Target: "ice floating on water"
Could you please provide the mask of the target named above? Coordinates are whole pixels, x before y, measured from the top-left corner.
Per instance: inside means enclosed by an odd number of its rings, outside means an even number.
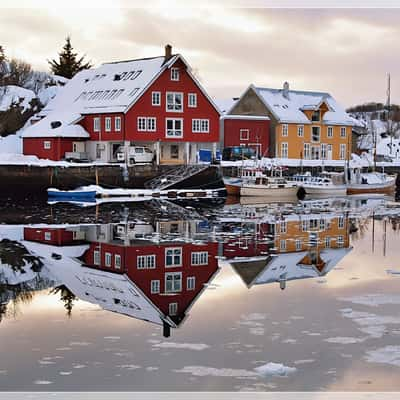
[[[210,347],[209,345],[200,343],[182,343],[166,342],[163,342],[159,343],[153,344],[153,347],[162,348],[186,349],[201,351],[206,349]]]
[[[380,348],[368,351],[367,352],[365,358],[367,362],[378,363],[388,364],[400,367],[400,346],[391,345]]]
[[[266,364],[261,366],[254,369],[258,374],[265,377],[268,376],[286,376],[296,371],[296,367],[289,367],[279,363],[270,362]]]

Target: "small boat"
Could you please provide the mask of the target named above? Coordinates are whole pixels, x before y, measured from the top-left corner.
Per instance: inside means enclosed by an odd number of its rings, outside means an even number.
[[[385,173],[376,172],[366,173],[361,173],[358,169],[356,172],[351,174],[351,179],[347,186],[347,194],[361,194],[370,193],[387,194],[391,194],[395,192],[396,188],[396,175],[389,175]]]
[[[53,188],[49,188],[47,191],[49,197],[53,200],[60,200],[58,201],[65,200],[86,200],[95,199],[97,194],[96,190],[82,190],[78,189],[72,190],[61,190]]]
[[[235,196],[239,196],[241,187],[243,183],[255,182],[256,178],[262,177],[266,176],[261,168],[247,167],[242,167],[239,172],[239,176],[235,177],[223,177],[224,184],[228,195]]]
[[[306,195],[316,195],[321,196],[325,195],[330,196],[342,196],[346,195],[347,189],[346,185],[343,182],[343,174],[340,175],[341,181],[332,178],[339,178],[335,176],[331,177],[329,173],[324,173],[319,176],[313,176],[309,174],[300,175],[298,174],[291,177],[291,181],[295,182],[304,189]]]
[[[283,197],[291,197],[296,198],[299,190],[299,187],[297,183],[288,181],[284,178],[280,177],[263,177],[255,179],[255,182],[243,183],[240,190],[240,196],[255,196],[274,197],[278,198]]]

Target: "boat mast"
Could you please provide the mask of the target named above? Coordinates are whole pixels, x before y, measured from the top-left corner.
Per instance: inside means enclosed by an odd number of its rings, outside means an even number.
[[[390,156],[392,156],[393,138],[393,133],[391,127],[390,115],[391,107],[391,102],[390,83],[390,73],[388,73],[387,76],[387,104],[386,102],[387,110],[387,132],[389,133],[390,137]]]

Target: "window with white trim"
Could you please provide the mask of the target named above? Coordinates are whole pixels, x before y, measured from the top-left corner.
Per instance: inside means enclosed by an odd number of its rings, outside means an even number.
[[[282,124],[282,135],[283,137],[287,137],[288,135],[288,124]]]
[[[308,230],[308,220],[302,220],[302,231],[305,232]]]
[[[108,252],[106,252],[105,255],[105,266],[107,267],[111,267],[112,254]]]
[[[344,245],[344,237],[341,235],[340,234],[337,238],[336,245],[337,243],[337,247],[343,247]]]
[[[249,140],[249,129],[240,129],[240,140]]]
[[[166,111],[169,112],[182,112],[183,110],[183,93],[179,92],[167,92],[166,95]]]
[[[331,238],[328,236],[326,236],[325,239],[325,248],[330,248],[331,246]]]
[[[195,93],[189,93],[188,96],[188,107],[192,108],[196,108],[197,106],[197,94]]]
[[[192,119],[192,132],[195,133],[209,133],[209,120],[207,119]]]
[[[208,265],[208,253],[207,251],[204,251],[200,252],[192,252],[191,255],[191,265],[193,266]]]
[[[344,228],[344,224],[345,220],[343,215],[342,215],[338,217],[338,227],[339,229],[343,229]]]
[[[95,250],[93,254],[93,261],[94,265],[100,265],[101,261],[100,251],[96,250]]]
[[[332,126],[328,126],[327,129],[327,136],[328,138],[332,138],[333,136],[333,128]]]
[[[281,251],[285,251],[286,249],[286,241],[287,240],[284,239],[280,240],[280,249]]]
[[[96,132],[100,132],[100,117],[95,117],[93,120],[93,131]]]
[[[310,144],[308,143],[304,143],[303,148],[303,158],[306,159],[310,159]]]
[[[165,267],[175,267],[182,266],[182,248],[166,248],[165,251]]]
[[[152,105],[155,106],[160,106],[161,104],[161,92],[157,91],[153,92],[152,93]]]
[[[187,277],[187,289],[188,291],[193,290],[195,290],[195,277],[193,276],[189,277]]]
[[[106,117],[105,120],[105,130],[106,132],[110,132],[111,130],[111,117]]]
[[[44,149],[48,150],[51,149],[51,141],[44,141],[43,144]]]
[[[281,145],[281,158],[288,158],[288,143],[286,142],[282,142]]]
[[[146,117],[138,117],[137,120],[137,130],[140,131],[146,131],[146,121],[147,121]]]
[[[151,132],[155,132],[156,130],[156,118],[154,117],[148,117],[147,120],[147,131]]]
[[[346,136],[346,127],[340,127],[340,136],[341,138],[345,138]]]
[[[295,243],[296,251],[301,251],[302,247],[302,240],[300,239],[296,239]]]
[[[319,142],[320,140],[320,127],[316,126],[312,126],[312,139],[311,137],[312,142]]]
[[[114,265],[115,269],[120,269],[121,267],[121,256],[117,254],[115,254],[114,259]]]
[[[179,68],[178,68],[174,67],[176,68],[171,68],[171,72],[170,77],[172,81],[179,81],[180,77],[180,72]]]
[[[177,315],[178,311],[178,303],[169,303],[169,316],[173,316]]]
[[[160,293],[160,280],[151,280],[151,292],[152,294],[156,294]]]
[[[299,137],[303,137],[304,135],[304,125],[298,125],[297,128],[297,136]]]
[[[183,136],[183,119],[172,119],[168,118],[167,120],[166,118],[166,137],[177,137],[182,138]]]
[[[115,117],[114,123],[114,127],[116,132],[120,132],[121,130],[121,117]]]
[[[287,225],[286,221],[281,221],[280,224],[280,233],[286,233],[287,231]]]
[[[137,256],[137,269],[155,269],[156,267],[156,255],[139,255],[141,256]]]
[[[321,154],[320,152],[321,158],[321,159],[326,160],[327,158],[327,145],[325,143],[321,143],[320,150],[321,148]]]
[[[171,273],[166,273],[165,276],[165,292],[167,293],[180,292],[182,289],[182,273],[180,272],[173,272]]]
[[[52,235],[51,232],[45,232],[44,237],[45,241],[50,241],[52,239]]]
[[[346,155],[346,144],[340,144],[340,149],[339,156],[340,160],[344,160]]]

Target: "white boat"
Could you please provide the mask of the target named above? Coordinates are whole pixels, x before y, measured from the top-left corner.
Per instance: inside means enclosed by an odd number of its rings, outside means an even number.
[[[242,167],[239,172],[240,176],[234,177],[223,177],[224,184],[228,195],[236,196],[240,196],[240,190],[243,183],[254,183],[258,177],[259,178],[265,177],[264,171],[260,168],[248,167]]]
[[[283,197],[291,197],[296,198],[298,193],[299,187],[297,183],[288,181],[284,178],[280,177],[264,177],[260,178],[257,178],[254,183],[250,182],[248,183],[244,182],[241,187],[240,192],[240,196],[259,196],[280,198]]]
[[[343,182],[343,175],[338,176],[327,173],[324,173],[320,176],[311,176],[311,174],[295,175],[290,179],[295,182],[304,189],[306,195],[317,195],[338,196],[342,196],[346,195],[347,189],[346,185]]]
[[[379,193],[393,193],[396,189],[396,175],[389,175],[385,173],[375,172],[365,173],[361,173],[359,169],[356,169],[354,173],[353,170],[350,177],[350,181],[347,185],[347,194]]]

